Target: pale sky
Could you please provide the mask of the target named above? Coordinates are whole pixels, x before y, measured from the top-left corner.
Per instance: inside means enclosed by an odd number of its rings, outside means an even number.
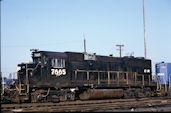
[[[124,44],[122,55],[125,56],[129,55],[133,52],[135,57],[144,57],[144,40],[143,19],[142,0],[2,0],[1,5],[1,67],[3,75],[7,76],[11,73],[16,72],[17,63],[18,64],[24,61],[32,61],[30,49],[35,48],[41,50],[63,52],[67,51],[82,52],[84,51],[83,40],[83,34],[84,32],[87,44],[87,51],[91,53],[95,53],[99,55],[107,55],[112,54],[115,56],[120,56],[116,46],[118,44]],[[162,61],[171,62],[171,51],[170,53],[171,45],[171,0],[145,0],[146,35],[147,47],[147,58],[152,60],[153,72],[154,74],[154,64]]]

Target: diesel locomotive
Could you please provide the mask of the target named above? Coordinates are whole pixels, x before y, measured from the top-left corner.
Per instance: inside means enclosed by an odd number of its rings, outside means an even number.
[[[18,64],[18,77],[19,101],[22,102],[28,101],[26,102],[55,102],[73,100],[79,99],[82,100],[93,99],[116,98],[134,98],[155,96],[156,90],[156,84],[152,82],[151,60],[142,58],[134,57],[120,57],[106,56],[96,55],[95,53],[91,54],[85,52],[81,53],[77,52],[62,52],[42,51],[36,50],[32,52],[32,62]]]

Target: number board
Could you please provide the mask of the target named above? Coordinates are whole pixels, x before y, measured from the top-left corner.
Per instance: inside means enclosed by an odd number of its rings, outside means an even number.
[[[54,76],[58,77],[59,76],[66,75],[66,69],[59,68],[57,69],[51,69],[51,75]]]

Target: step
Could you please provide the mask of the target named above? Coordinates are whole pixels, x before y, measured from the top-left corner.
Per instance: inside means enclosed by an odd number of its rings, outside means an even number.
[[[27,96],[27,93],[22,93],[19,95]]]

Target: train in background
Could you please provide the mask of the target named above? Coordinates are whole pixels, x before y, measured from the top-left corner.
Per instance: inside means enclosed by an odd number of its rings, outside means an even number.
[[[164,95],[170,95],[171,89],[171,63],[159,62],[161,63],[156,63],[155,66],[155,71],[154,80],[157,84],[157,90],[160,91],[161,94]]]
[[[81,53],[77,52],[62,52],[40,51],[36,50],[32,52],[32,57],[33,61],[29,63],[24,63],[18,64],[18,96],[18,100],[21,102],[55,102],[73,100],[78,100],[76,99],[84,100],[93,99],[116,98],[135,98],[155,96],[156,94],[156,84],[152,82],[151,65],[151,60],[149,59],[130,57],[122,57],[104,56],[93,54],[89,54],[85,52]]]

